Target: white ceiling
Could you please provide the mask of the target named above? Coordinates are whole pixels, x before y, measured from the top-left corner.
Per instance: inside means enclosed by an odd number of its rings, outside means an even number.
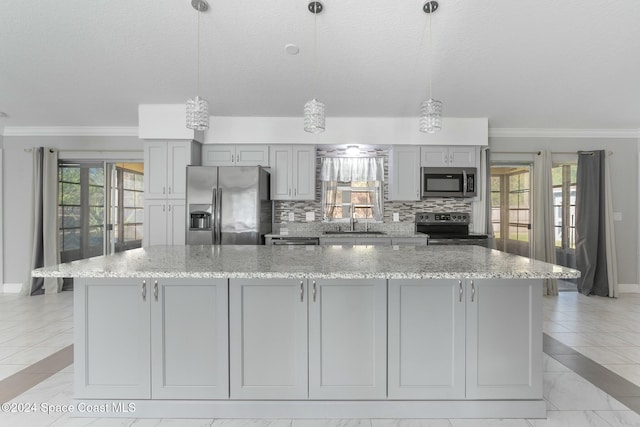
[[[444,103],[445,117],[488,117],[491,128],[640,129],[640,0],[543,0],[535,1],[491,0],[484,1],[440,0],[440,8],[433,16],[433,96]],[[137,104],[182,103],[195,94],[195,25],[197,13],[187,0],[78,0],[46,1],[0,0],[0,110],[10,117],[0,119],[0,126],[137,126]],[[211,115],[236,116],[300,116],[305,101],[313,97],[313,16],[307,9],[307,0],[278,0],[274,2],[235,0],[209,0],[211,10],[201,15],[201,95],[209,100]],[[325,11],[317,17],[318,70],[317,97],[326,103],[327,116],[416,116],[420,102],[427,97],[428,15],[422,12],[423,0],[323,0]],[[300,47],[298,56],[287,55],[283,47],[290,42]]]

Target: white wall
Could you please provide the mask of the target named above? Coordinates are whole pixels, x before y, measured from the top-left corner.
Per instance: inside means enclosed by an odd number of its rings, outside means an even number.
[[[3,261],[4,269],[2,279],[4,284],[10,284],[12,288],[28,279],[31,269],[29,265],[31,245],[29,241],[30,214],[32,207],[31,199],[32,177],[32,153],[24,150],[31,148],[43,146],[57,149],[72,154],[74,158],[101,159],[113,156],[112,150],[123,150],[128,159],[143,160],[143,145],[141,140],[134,136],[121,137],[113,136],[96,137],[84,136],[80,137],[60,136],[51,137],[39,136],[5,136],[3,143],[3,186],[2,221],[4,252]]]
[[[570,138],[548,137],[544,138],[518,137],[492,138],[488,139],[491,152],[531,152],[539,150],[549,150],[553,153],[603,149],[613,153],[610,157],[611,173],[613,196],[613,211],[622,213],[622,220],[614,222],[618,267],[618,278],[620,284],[635,284],[639,281],[638,258],[638,223],[639,219],[638,206],[638,153],[639,147],[637,138]]]

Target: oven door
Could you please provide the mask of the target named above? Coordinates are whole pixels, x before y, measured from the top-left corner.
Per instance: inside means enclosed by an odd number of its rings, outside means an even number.
[[[475,185],[476,168],[442,168],[422,167],[421,172],[422,198],[433,197],[472,197],[476,196]]]

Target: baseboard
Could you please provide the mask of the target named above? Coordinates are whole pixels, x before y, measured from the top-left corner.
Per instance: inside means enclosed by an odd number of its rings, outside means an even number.
[[[2,287],[2,292],[7,293],[20,293],[22,288],[22,284],[20,283],[4,283]]]
[[[640,293],[640,284],[619,284],[618,287],[620,293]]]

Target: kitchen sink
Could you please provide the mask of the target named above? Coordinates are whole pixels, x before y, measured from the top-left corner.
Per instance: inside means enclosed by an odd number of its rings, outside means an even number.
[[[339,231],[335,230],[337,231],[324,231],[323,234],[328,235],[351,235],[355,234],[360,235],[384,235],[385,233],[386,232],[378,231]]]

